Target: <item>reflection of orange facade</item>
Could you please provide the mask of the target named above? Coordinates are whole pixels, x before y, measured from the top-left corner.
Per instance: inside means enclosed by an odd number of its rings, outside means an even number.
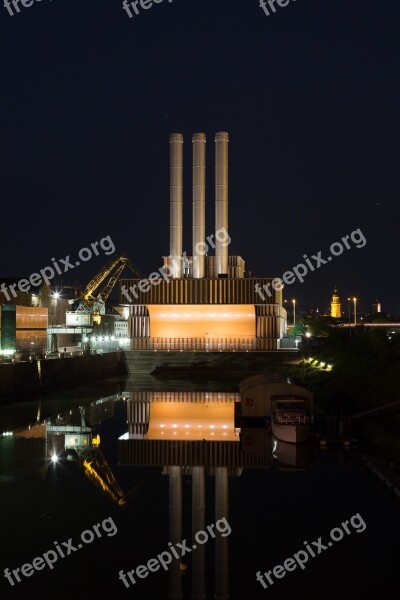
[[[234,418],[234,401],[201,403],[185,402],[155,402],[151,404],[149,429],[145,439],[205,440],[239,441],[235,435]]]

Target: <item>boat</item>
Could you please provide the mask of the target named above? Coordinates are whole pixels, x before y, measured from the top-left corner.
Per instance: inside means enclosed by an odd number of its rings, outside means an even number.
[[[285,442],[295,444],[306,442],[310,439],[312,424],[312,414],[307,410],[305,400],[297,398],[286,398],[275,401],[271,416],[271,426],[272,432],[276,439]]]

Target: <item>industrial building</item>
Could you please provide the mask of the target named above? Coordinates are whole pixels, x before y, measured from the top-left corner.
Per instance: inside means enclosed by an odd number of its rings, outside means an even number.
[[[48,284],[43,284],[36,293],[27,293],[14,290],[13,294],[0,294],[0,355],[14,355],[16,351],[22,355],[45,354],[51,347],[51,337],[49,333],[50,329],[56,327],[65,322],[65,316],[69,305],[67,300],[52,292]],[[78,343],[78,339],[72,332],[59,339],[63,346],[70,346]],[[2,281],[6,287],[15,284],[20,280],[4,278]]]
[[[175,133],[170,136],[170,240],[169,255],[163,258],[163,267],[145,279],[120,279],[120,304],[129,308],[128,325],[131,350],[213,350],[217,351],[248,350],[279,350],[281,341],[287,332],[287,314],[282,304],[282,291],[275,284],[274,277],[256,278],[246,276],[244,259],[239,256],[230,256],[228,251],[230,242],[228,216],[228,153],[229,137],[227,132],[220,132],[215,135],[215,235],[206,237],[205,209],[206,195],[206,134],[197,132],[192,138],[192,253],[190,257],[182,252],[183,210],[183,134]],[[256,286],[268,291],[262,301],[256,290]]]

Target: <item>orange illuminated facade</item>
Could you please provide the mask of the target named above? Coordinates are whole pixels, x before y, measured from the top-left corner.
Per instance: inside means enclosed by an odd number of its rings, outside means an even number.
[[[13,304],[0,306],[0,342],[1,350],[44,351],[47,347],[48,309],[44,307],[28,306],[21,306]]]
[[[287,334],[287,314],[282,305],[282,290],[272,288],[273,278],[245,278],[236,278],[203,279],[183,278],[166,280],[162,279],[155,284],[150,280],[120,279],[120,303],[128,313],[128,334],[131,339],[131,349],[170,350],[174,351],[201,350],[221,351],[242,350],[277,350],[280,346],[280,339]],[[263,290],[263,297],[257,293],[257,289]]]
[[[226,305],[222,306],[208,305],[148,305],[151,327],[151,336],[159,338],[205,338],[209,337],[216,338],[220,337],[227,338],[244,336],[255,337],[255,305]]]

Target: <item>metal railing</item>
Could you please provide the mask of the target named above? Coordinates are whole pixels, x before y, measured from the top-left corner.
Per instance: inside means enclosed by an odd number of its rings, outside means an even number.
[[[278,349],[278,341],[274,339],[265,339],[250,337],[236,338],[134,338],[130,340],[130,350],[137,350],[162,351],[173,351],[192,352],[196,351],[205,352],[232,352],[239,351],[243,352],[252,351],[257,351],[274,350]]]

